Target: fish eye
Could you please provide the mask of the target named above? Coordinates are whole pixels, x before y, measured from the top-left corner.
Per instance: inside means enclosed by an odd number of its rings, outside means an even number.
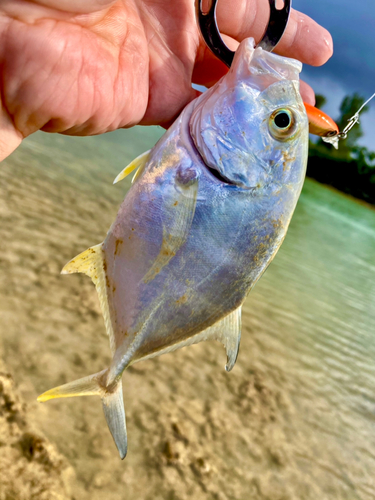
[[[295,133],[296,129],[296,120],[293,112],[288,109],[282,108],[274,111],[271,115],[269,119],[269,130],[271,134],[275,139],[280,140],[287,140]]]

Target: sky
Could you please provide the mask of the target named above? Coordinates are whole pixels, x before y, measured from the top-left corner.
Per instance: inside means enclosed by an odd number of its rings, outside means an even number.
[[[309,16],[330,31],[334,44],[334,53],[332,57],[324,66],[315,68],[305,65],[301,77],[310,84],[316,93],[325,95],[327,103],[323,109],[335,119],[339,116],[339,107],[344,96],[356,92],[366,99],[375,92],[375,0],[293,0],[293,7]],[[375,98],[370,103],[370,110],[362,115],[361,123],[365,135],[359,142],[375,152]]]

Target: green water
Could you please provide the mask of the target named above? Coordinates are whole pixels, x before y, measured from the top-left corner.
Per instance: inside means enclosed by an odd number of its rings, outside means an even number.
[[[247,301],[244,313],[244,325],[250,317],[260,329],[252,328],[259,350],[256,354],[256,361],[267,368],[270,375],[287,389],[295,409],[292,420],[285,421],[285,432],[294,448],[299,467],[313,476],[316,470],[323,469],[333,482],[340,480],[348,486],[348,498],[375,498],[375,246],[375,211],[340,194],[307,180],[287,237],[276,259]]]
[[[289,411],[285,417],[283,431],[294,451],[296,466],[314,477],[315,471],[318,479],[323,471],[327,476],[327,481],[339,481],[347,485],[349,498],[375,497],[375,210],[337,192],[307,180],[287,237],[276,259],[250,295],[243,310],[243,338],[249,333],[257,346],[253,353],[252,362],[263,370],[280,386],[287,391],[294,408],[292,420]]]
[[[288,449],[291,474],[287,480],[298,482],[300,477],[309,477],[321,498],[338,498],[334,493],[340,483],[340,499],[375,498],[375,210],[307,179],[286,239],[276,258],[250,295],[243,308],[243,331],[239,362],[243,366],[260,370],[272,384],[286,396],[288,404],[284,409],[281,403],[276,433]],[[49,210],[46,195],[44,219],[57,234],[68,227],[66,222],[74,217],[76,226],[88,245],[100,240],[124,194],[124,185],[113,187],[110,182],[130,160],[153,145],[162,132],[158,128],[135,129],[93,138],[69,138],[40,134],[31,139],[17,157],[21,166],[30,165],[25,198],[40,197],[45,189],[54,189],[50,202],[56,208]],[[74,254],[71,249],[64,249],[64,238],[54,244],[65,252],[61,265]],[[84,217],[75,210],[76,197],[86,200]],[[64,211],[59,219],[59,182],[61,187]],[[46,183],[33,192],[33,179]],[[314,498],[314,494],[301,492],[300,498]],[[22,207],[22,199],[17,199],[18,207]],[[77,246],[76,253],[85,247]],[[67,203],[67,192],[72,200]],[[236,378],[236,370],[230,376]]]

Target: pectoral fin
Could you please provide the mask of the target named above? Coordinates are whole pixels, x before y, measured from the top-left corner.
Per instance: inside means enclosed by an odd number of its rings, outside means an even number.
[[[114,185],[123,179],[137,168],[142,169],[147,162],[149,158],[151,149],[147,151],[136,158],[119,173],[115,179],[113,183]],[[136,177],[136,175],[135,175],[132,182],[134,182]]]
[[[185,184],[179,184],[173,195],[168,200],[163,207],[163,213],[165,217],[163,221],[163,236],[161,249],[157,257],[143,279],[144,283],[147,283],[155,278],[158,273],[163,269],[176,254],[179,249],[186,241],[194,217],[197,199],[198,187],[198,177],[195,177]]]
[[[207,329],[191,337],[159,351],[147,355],[137,360],[136,362],[143,360],[148,359],[167,353],[172,352],[180,348],[196,344],[202,341],[216,340],[222,343],[226,349],[227,357],[226,371],[231,371],[234,366],[238,356],[241,333],[241,312],[242,306],[241,306],[224,318]]]

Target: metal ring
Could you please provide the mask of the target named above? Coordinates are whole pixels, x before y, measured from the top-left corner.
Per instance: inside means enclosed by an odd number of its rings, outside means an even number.
[[[202,0],[196,0],[196,14],[199,27],[202,35],[207,45],[213,53],[218,58],[229,67],[231,66],[235,52],[228,48],[222,39],[217,25],[216,12],[217,0],[212,0],[210,8],[207,13],[202,13]],[[270,16],[267,28],[261,40],[257,46],[263,49],[271,52],[276,46],[280,40],[286,28],[289,18],[292,0],[284,0],[284,5],[282,9],[276,9],[276,4],[275,0],[269,0],[270,8]]]

